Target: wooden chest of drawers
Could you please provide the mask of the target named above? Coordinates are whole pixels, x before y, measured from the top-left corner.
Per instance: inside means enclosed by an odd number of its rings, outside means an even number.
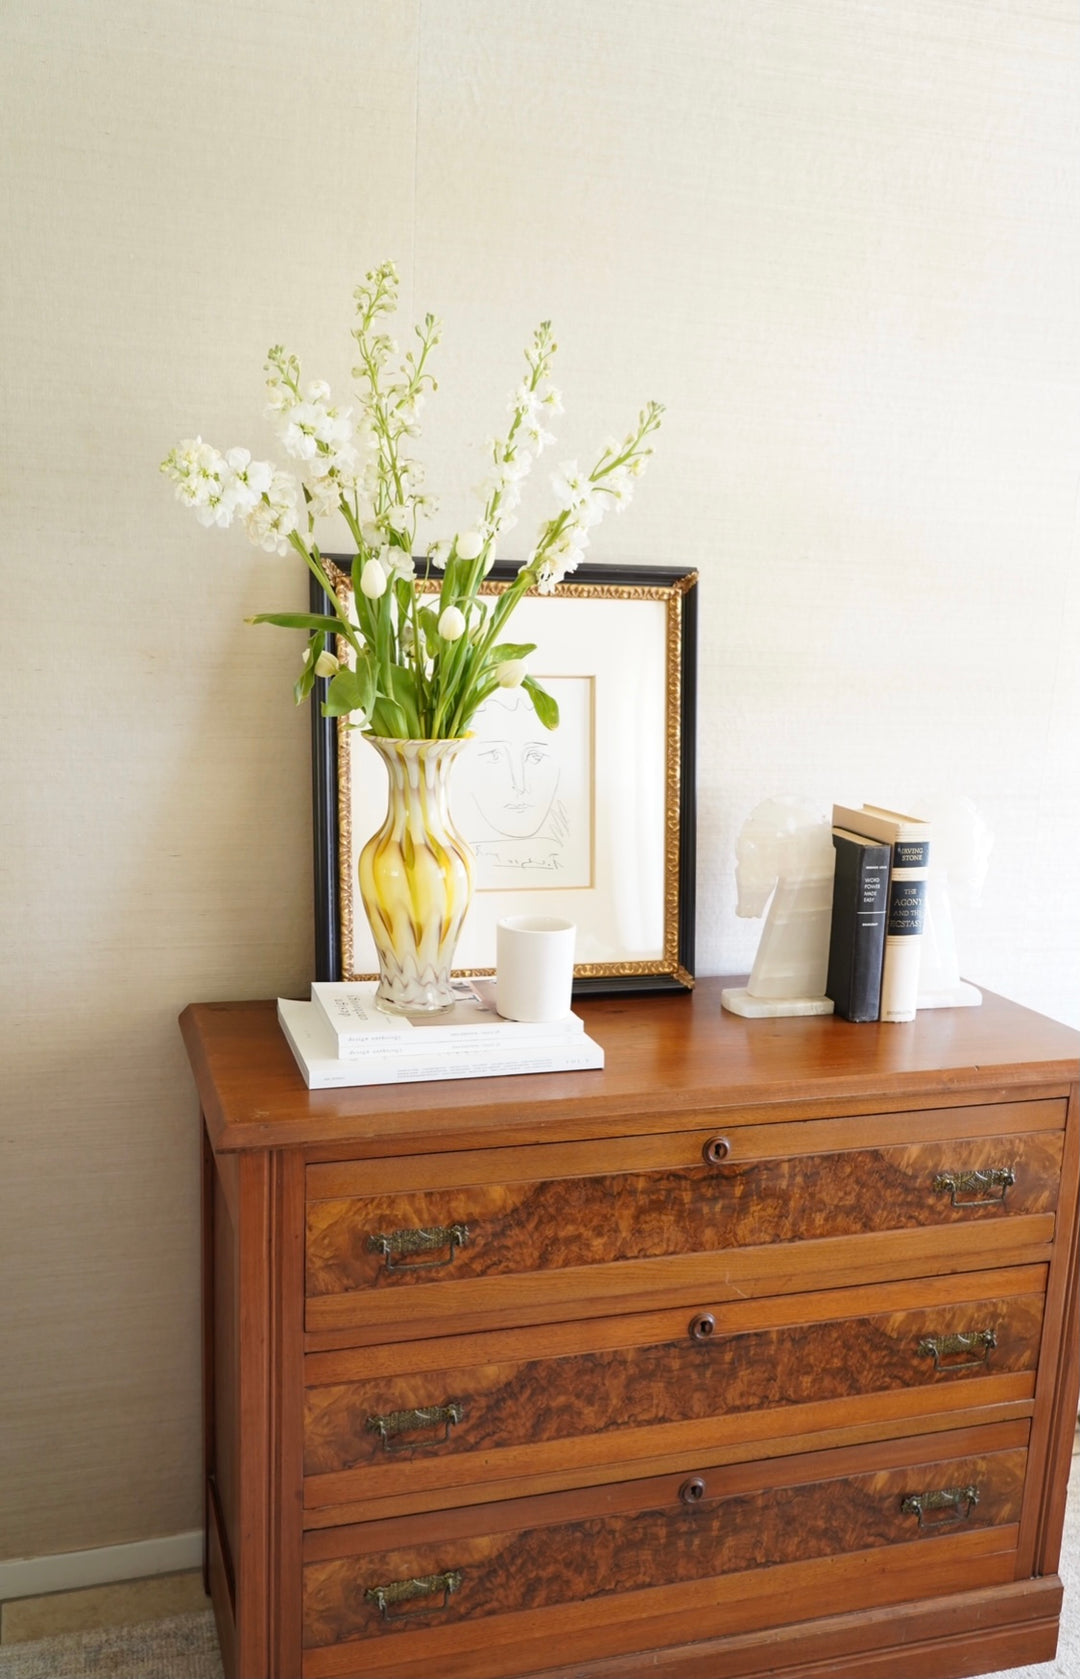
[[[308,1093],[267,1004],[195,1005],[181,1017],[205,1118],[205,1306],[208,1571],[228,1673],[243,1679],[444,1679],[806,1676],[963,1676],[1049,1658],[1055,1646],[1061,1587],[1056,1572],[1077,1398],[1077,1034],[989,995],[981,1009],[922,1014],[911,1026],[855,1026],[828,1018],[746,1021],[721,1012],[718,979],[686,996],[617,997],[584,1004],[589,1030],[607,1049],[605,1072]]]

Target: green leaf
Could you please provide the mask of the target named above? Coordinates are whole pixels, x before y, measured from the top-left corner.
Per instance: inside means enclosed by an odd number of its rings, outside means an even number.
[[[324,716],[339,716],[359,711],[369,714],[374,703],[375,687],[370,665],[366,659],[362,659],[355,670],[347,668],[341,670],[331,679],[322,711]]]
[[[530,654],[536,651],[536,644],[501,644],[491,649],[488,655],[488,661],[493,665],[506,661],[526,658]]]
[[[418,711],[418,701],[415,677],[411,670],[398,666],[391,666],[389,672],[391,692],[390,697],[404,715],[409,738],[419,738],[421,734]]]
[[[307,613],[261,613],[250,618],[246,621],[252,624],[268,623],[281,627],[317,630],[332,634],[342,633],[342,626],[336,618],[327,616]]]
[[[367,654],[359,654],[356,661],[355,674],[360,702],[357,708],[369,714],[374,704],[377,694],[377,683],[374,663]]]
[[[400,706],[385,697],[380,697],[369,717],[371,733],[382,737],[404,739],[410,738],[410,732],[405,715]]]
[[[360,587],[360,579],[366,559],[363,553],[357,553],[352,562],[351,577],[356,616],[362,634],[369,647],[374,647],[376,639],[376,617],[373,604],[363,593]]]
[[[559,723],[559,709],[556,701],[531,677],[526,677],[523,682],[523,686],[531,698],[538,720],[548,731],[557,728]]]
[[[467,561],[455,556],[447,563],[440,592],[440,614],[449,604],[461,604],[466,596],[466,586],[470,570],[475,562]]]
[[[326,635],[321,631],[311,636],[308,646],[308,658],[294,687],[293,691],[296,704],[300,705],[309,697],[315,682],[315,664],[325,647]]]

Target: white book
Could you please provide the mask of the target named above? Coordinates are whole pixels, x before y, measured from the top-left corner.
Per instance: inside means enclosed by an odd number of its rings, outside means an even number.
[[[584,1029],[582,1018],[572,1013],[557,1022],[523,1023],[505,1019],[496,1011],[494,981],[474,980],[461,985],[461,1000],[450,1009],[430,1016],[405,1017],[382,1010],[376,1003],[377,981],[313,983],[310,992],[335,1039],[336,1056],[342,1059],[393,1054],[433,1054],[444,1049],[487,1048],[501,1054],[514,1046],[532,1052],[543,1046],[560,1046],[580,1038]]]
[[[930,852],[930,826],[926,821],[874,805],[864,805],[860,810],[839,806],[833,807],[833,824],[890,844],[892,848],[879,1020],[889,1022],[914,1021],[917,1009],[923,928]]]
[[[406,1051],[407,1037],[397,1051],[343,1060],[335,1054],[335,1039],[316,1003],[278,998],[277,1017],[307,1085],[310,1089],[392,1084],[537,1073],[601,1069],[604,1064],[604,1049],[582,1031],[566,1038],[562,1043],[514,1044],[504,1049],[479,1045]]]

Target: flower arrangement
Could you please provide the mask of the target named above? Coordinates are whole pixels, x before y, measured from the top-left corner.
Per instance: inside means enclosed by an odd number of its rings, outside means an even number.
[[[489,598],[478,593],[501,537],[513,527],[524,481],[537,458],[554,440],[547,423],[563,409],[548,376],[556,347],[549,322],[540,323],[525,354],[527,372],[510,399],[508,431],[490,442],[491,475],[481,489],[482,509],[474,527],[430,545],[420,573],[413,558],[420,523],[435,510],[411,446],[426,397],[437,388],[427,363],[440,337],[440,323],[430,312],[414,330],[417,342],[394,367],[399,351],[384,325],[398,305],[398,277],[393,262],[384,262],[355,289],[358,409],[339,408],[323,380],[301,386],[300,361],[277,345],[266,359],[269,412],[286,452],[300,464],[296,476],[237,447],[222,453],[200,438],[179,443],[161,464],[180,498],[205,526],[227,527],[237,518],[255,544],[273,553],[297,552],[324,590],[333,613],[262,612],[249,621],[309,631],[303,669],[294,691],[298,704],[310,696],[316,677],[330,677],[324,708],[328,715],[361,714],[362,727],[375,736],[402,739],[454,739],[466,734],[476,710],[498,687],[523,687],[544,727],[558,725],[557,703],[527,671],[535,645],[506,641],[507,621],[529,588],[548,594],[577,566],[589,541],[589,533],[610,506],[623,511],[651,452],[648,440],[661,424],[662,406],[650,401],[622,443],[608,442],[589,473],[568,462],[552,478],[557,510],[541,527],[533,550],[505,592]],[[355,622],[336,595],[314,532],[319,518],[342,514],[356,550],[351,565]],[[344,639],[350,656],[338,660],[335,637]]]

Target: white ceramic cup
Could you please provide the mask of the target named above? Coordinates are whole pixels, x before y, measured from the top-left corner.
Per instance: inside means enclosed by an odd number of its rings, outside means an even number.
[[[501,919],[497,925],[496,975],[495,999],[497,1011],[505,1018],[525,1022],[559,1021],[570,1015],[576,927],[573,922],[561,918],[540,916],[514,916]]]

